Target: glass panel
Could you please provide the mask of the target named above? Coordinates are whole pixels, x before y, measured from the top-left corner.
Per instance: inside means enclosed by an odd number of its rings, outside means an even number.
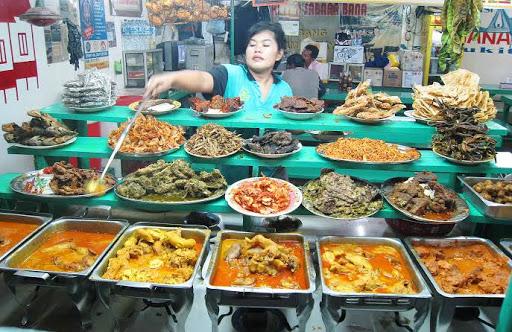
[[[127,67],[134,66],[144,66],[144,58],[142,53],[127,53],[126,55],[125,53],[126,61],[126,65]]]

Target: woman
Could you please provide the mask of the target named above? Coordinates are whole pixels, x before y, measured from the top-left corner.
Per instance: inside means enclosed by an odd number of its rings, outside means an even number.
[[[226,64],[214,67],[209,72],[201,71],[187,70],[156,75],[151,78],[147,84],[145,96],[156,97],[162,92],[172,89],[177,89],[208,94],[221,95],[227,98],[240,97],[244,104],[244,108],[251,110],[261,110],[270,109],[284,96],[292,96],[292,90],[288,84],[272,73],[273,68],[282,59],[286,45],[285,36],[279,23],[260,22],[250,27],[248,35],[248,41],[245,54],[246,64],[240,65],[234,65]]]

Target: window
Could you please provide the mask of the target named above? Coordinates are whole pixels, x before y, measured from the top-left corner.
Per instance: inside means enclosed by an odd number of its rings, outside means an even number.
[[[7,63],[7,58],[6,54],[5,41],[2,39],[0,39],[0,64],[3,64]]]
[[[20,56],[24,56],[28,55],[28,49],[27,38],[26,33],[18,33],[18,37],[19,49]]]

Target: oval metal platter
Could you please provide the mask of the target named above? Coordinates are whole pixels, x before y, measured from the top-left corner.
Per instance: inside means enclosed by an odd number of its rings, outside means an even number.
[[[92,113],[102,111],[107,109],[110,108],[116,104],[116,102],[113,102],[113,103],[106,105],[94,107],[83,107],[65,106],[69,109],[75,112],[80,113]]]
[[[161,101],[161,104],[169,104],[170,108],[164,111],[160,111],[148,110],[148,109],[141,111],[142,114],[155,116],[167,114],[172,112],[180,108],[182,104],[178,101],[170,99],[158,99],[158,101]],[[132,111],[136,112],[141,101],[137,101],[132,103],[128,106]]]
[[[438,121],[430,120],[430,119],[419,116],[414,113],[414,110],[406,110],[404,113],[404,115],[415,120],[416,122],[424,124],[431,126],[435,126],[438,123],[442,123],[442,121]]]
[[[119,151],[116,155],[123,156],[133,158],[151,158],[160,157],[174,152],[180,149],[181,145],[180,146],[163,151],[155,152],[145,152],[135,153],[123,152]],[[108,147],[112,150],[113,150],[111,146],[109,144]]]
[[[372,217],[374,215],[382,209],[383,205],[383,199],[380,193],[373,199],[377,198],[382,202],[381,207],[370,213],[363,215],[355,217],[346,218],[336,217],[330,216],[323,213],[316,209],[311,201],[309,201],[303,194],[303,199],[302,204],[307,210],[316,215],[322,217],[336,220],[349,221]],[[378,191],[378,187],[365,180],[355,177],[350,176],[354,181],[361,182],[375,187]],[[309,181],[305,184],[304,184],[303,188],[307,186],[311,182],[319,180],[319,178]]]
[[[35,146],[25,145],[17,143],[12,143],[11,146],[13,146],[30,149],[41,150],[54,149],[59,148],[64,146],[69,145],[73,143],[77,140],[77,136],[74,136],[74,137],[67,141],[63,143],[58,144],[49,146]]]
[[[246,139],[242,148],[242,149],[248,153],[255,155],[262,158],[271,159],[277,159],[287,157],[294,154],[299,152],[302,148],[303,147],[301,143],[298,144],[297,149],[289,153],[273,154],[262,153],[253,151],[247,148],[245,143],[248,142],[248,143],[252,142],[252,139]]]
[[[115,186],[114,191],[117,197],[126,202],[129,202],[132,207],[143,210],[156,211],[167,211],[171,210],[176,206],[196,204],[204,203],[218,199],[222,197],[225,193],[227,189],[220,190],[213,195],[209,197],[200,199],[183,201],[159,201],[139,199],[129,198],[121,195],[118,191],[118,186],[123,183],[123,180]]]
[[[237,110],[233,112],[231,112],[223,113],[218,110],[208,109],[213,111],[206,112],[208,113],[199,112],[192,108],[191,109],[197,116],[209,118],[224,118],[229,117],[242,111],[243,111],[243,107],[242,107]]]
[[[227,154],[219,156],[209,157],[211,156],[206,156],[195,154],[191,152],[187,149],[186,142],[184,145],[184,149],[186,152],[188,154],[194,157],[205,159],[218,159],[226,157],[233,155],[237,153],[241,150],[241,148],[237,150]]]
[[[319,112],[309,113],[308,113],[288,112],[280,109],[275,109],[282,114],[287,118],[294,120],[306,120],[311,119],[324,112],[324,108],[322,108]]]
[[[386,118],[376,119],[364,119],[346,115],[343,116],[355,122],[356,122],[364,124],[380,124],[384,122],[388,121],[394,118],[395,117],[394,113],[392,116]]]
[[[10,188],[15,192],[32,198],[49,199],[70,199],[85,198],[90,197],[101,196],[105,194],[113,188],[114,188],[114,185],[100,193],[96,193],[79,195],[59,195],[55,194],[41,193],[42,194],[28,192],[24,190],[25,184],[28,181],[33,181],[36,176],[41,174],[42,170],[36,170],[38,171],[33,171],[22,174],[13,179],[10,183]],[[51,179],[51,174],[47,176],[48,184]],[[49,190],[52,191],[48,186]]]
[[[453,163],[463,165],[467,165],[472,166],[495,161],[495,158],[491,158],[491,159],[476,161],[462,160],[455,159],[444,155],[438,152],[433,148],[432,150],[434,154],[438,155],[438,156],[443,158]]]
[[[466,202],[462,198],[449,188],[445,188],[454,194],[455,194],[456,200],[456,204],[455,211],[453,217],[448,220],[439,220],[431,219],[420,216],[415,215],[404,209],[399,207],[392,202],[389,198],[395,184],[397,183],[406,181],[409,177],[397,177],[386,180],[383,184],[381,188],[381,192],[384,198],[392,207],[406,216],[415,220],[429,223],[433,224],[446,223],[456,223],[461,221],[465,219],[469,216],[469,208]]]
[[[347,162],[364,164],[371,165],[386,165],[403,164],[413,162],[421,158],[421,153],[418,149],[417,151],[418,153],[418,157],[414,159],[405,160],[401,161],[385,162],[369,161],[361,161],[357,160],[347,159],[336,158],[330,157],[319,152],[317,146],[316,151],[322,158],[329,159],[329,160]],[[404,151],[410,150],[413,149],[413,148],[397,144],[386,143],[389,145],[396,145],[399,150]]]
[[[242,214],[249,216],[263,218],[275,217],[283,215],[289,214],[295,210],[301,205],[302,201],[302,193],[297,187],[290,183],[284,180],[273,178],[269,178],[271,179],[285,184],[289,187],[290,191],[290,202],[288,207],[282,211],[270,214],[262,214],[246,210],[235,201],[233,197],[233,190],[237,188],[244,183],[253,182],[263,178],[261,177],[254,177],[241,180],[235,183],[228,187],[225,194],[225,198],[229,206],[234,210]]]

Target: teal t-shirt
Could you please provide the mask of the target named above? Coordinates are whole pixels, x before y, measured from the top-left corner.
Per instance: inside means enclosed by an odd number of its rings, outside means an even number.
[[[274,82],[264,101],[262,99],[260,90],[258,84],[245,65],[238,65],[224,64],[210,71],[214,79],[214,94],[222,94],[222,89],[224,98],[229,98],[240,97],[244,104],[245,110],[267,111],[280,101],[282,96],[293,96],[291,87],[277,75],[274,75]]]

